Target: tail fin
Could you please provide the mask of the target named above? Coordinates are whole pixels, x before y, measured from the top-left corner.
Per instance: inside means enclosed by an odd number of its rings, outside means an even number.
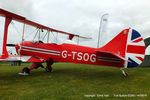
[[[142,37],[141,36],[136,30],[132,29],[126,29],[122,31],[119,34],[103,47],[102,48],[98,48],[98,51],[107,53],[111,53],[113,55],[117,56],[119,58],[124,60],[124,68],[131,68],[136,67],[140,64],[141,64],[144,58],[145,54],[145,44]]]

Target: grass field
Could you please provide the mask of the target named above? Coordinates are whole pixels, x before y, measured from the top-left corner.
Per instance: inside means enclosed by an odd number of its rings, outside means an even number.
[[[37,69],[38,70],[33,70],[29,76],[21,76],[17,74],[22,70],[23,67],[28,66],[31,64],[29,63],[25,63],[20,66],[10,67],[8,63],[1,63],[0,66],[0,100],[92,100],[90,99],[97,100],[150,100],[150,68],[143,68],[139,67],[134,69],[126,69],[126,70],[129,74],[129,76],[125,78],[121,75],[121,71],[117,68],[98,66],[85,65],[77,64],[57,63],[53,65],[53,72],[51,73],[44,72],[46,71],[41,68]]]

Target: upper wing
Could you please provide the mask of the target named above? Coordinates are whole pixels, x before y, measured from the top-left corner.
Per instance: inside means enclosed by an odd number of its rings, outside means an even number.
[[[12,19],[20,22],[26,24],[33,26],[38,28],[47,30],[60,33],[69,35],[69,39],[71,39],[75,36],[82,38],[88,39],[92,39],[90,37],[86,37],[74,34],[62,31],[51,28],[40,24],[29,20],[24,17],[21,16],[7,11],[2,9],[0,9],[0,16],[12,18]]]

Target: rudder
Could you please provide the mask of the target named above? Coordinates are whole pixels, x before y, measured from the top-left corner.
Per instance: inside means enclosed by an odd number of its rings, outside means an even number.
[[[134,29],[130,29],[129,34],[128,32],[127,44],[126,50],[125,53],[126,60],[127,58],[130,62],[125,61],[124,67],[127,68],[132,68],[136,67],[140,65],[144,59],[145,53],[145,45],[144,41],[139,32]]]

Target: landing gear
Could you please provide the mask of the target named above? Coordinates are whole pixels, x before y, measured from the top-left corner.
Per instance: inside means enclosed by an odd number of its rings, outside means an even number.
[[[54,62],[52,58],[50,58],[48,62],[47,60],[46,62],[47,65],[45,69],[46,71],[47,72],[52,72],[52,66],[51,66]]]
[[[29,75],[29,74],[31,70],[39,68],[39,67],[43,68],[45,67],[41,64],[44,62],[35,62],[29,67],[31,68],[26,68],[28,67],[23,68],[22,72],[17,74],[21,75]],[[51,66],[54,62],[52,58],[50,58],[47,62],[46,60],[46,65],[47,65],[45,69],[47,73],[48,72],[52,72],[52,67]]]
[[[52,72],[52,67],[48,68],[45,68],[46,72]]]
[[[43,67],[42,62],[34,62],[30,67],[30,68],[25,67],[25,69],[24,67],[21,73],[17,73],[20,75],[29,75],[30,71],[34,69],[37,69],[39,67],[44,68],[44,65]]]
[[[122,75],[125,77],[129,76],[128,75],[128,73],[124,71],[124,68],[119,69],[122,71]]]
[[[18,73],[20,75],[29,75],[30,71],[30,69],[26,67],[24,68],[23,68],[22,72]]]
[[[37,69],[40,67],[43,68],[45,67],[41,64],[38,66],[34,68]]]

